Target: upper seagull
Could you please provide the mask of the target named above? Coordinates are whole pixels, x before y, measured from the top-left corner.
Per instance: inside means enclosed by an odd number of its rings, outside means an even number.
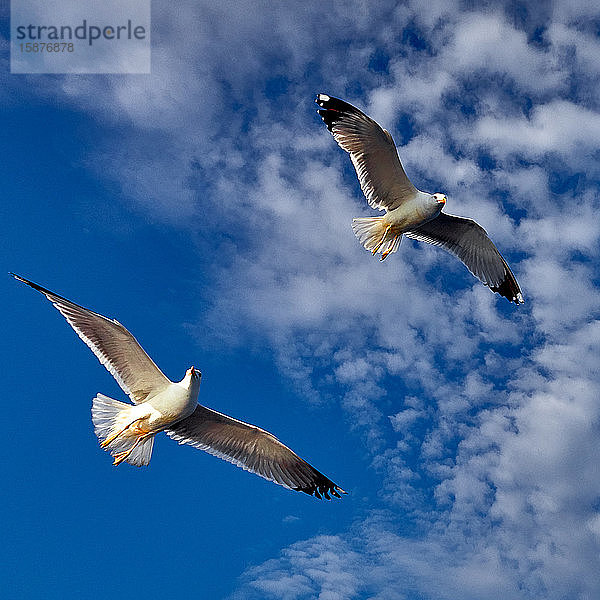
[[[18,280],[41,292],[57,309],[113,376],[135,405],[130,405],[99,394],[93,400],[92,419],[101,447],[111,452],[116,466],[124,461],[136,466],[149,465],[155,435],[162,430],[181,444],[189,444],[292,490],[301,491],[319,498],[339,497],[343,490],[284,445],[269,432],[212,410],[197,403],[201,372],[190,366],[181,382],[171,382],[160,370],[129,331],[118,322],[86,309],[18,275],[10,273]]]
[[[387,212],[383,217],[353,218],[352,227],[360,242],[374,254],[380,251],[382,260],[398,249],[403,234],[410,238],[441,246],[459,258],[475,276],[491,289],[517,304],[524,303],[523,295],[511,270],[483,228],[473,220],[447,214],[441,212],[446,202],[446,195],[439,193],[431,194],[420,191],[410,182],[400,162],[394,142],[390,133],[361,111],[345,101],[320,93],[315,101],[321,108],[318,112],[341,148],[349,153],[362,189],[370,206]]]

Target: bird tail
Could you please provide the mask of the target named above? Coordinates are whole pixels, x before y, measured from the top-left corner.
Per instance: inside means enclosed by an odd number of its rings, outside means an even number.
[[[387,255],[398,250],[402,238],[402,234],[398,234],[392,231],[391,226],[383,221],[384,217],[381,216],[377,217],[354,218],[352,222],[352,227],[355,234],[363,246],[374,254],[378,252],[382,254],[381,260],[385,259]]]
[[[132,413],[133,406],[113,399],[98,393],[92,403],[92,418],[95,432],[103,448],[110,452],[115,459],[115,464],[119,464],[123,460],[135,466],[145,466],[149,464],[153,449],[154,435],[149,435],[133,426],[136,420]]]

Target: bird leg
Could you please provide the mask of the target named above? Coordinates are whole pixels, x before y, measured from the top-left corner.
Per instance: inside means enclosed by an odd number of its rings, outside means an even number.
[[[374,255],[377,253],[384,242],[387,234],[390,229],[391,229],[392,225],[390,223],[386,228],[378,244],[373,248],[372,253]],[[387,252],[386,255],[387,257]]]
[[[132,446],[128,450],[117,453],[113,455],[114,460],[113,463],[114,466],[117,466],[127,458],[128,458],[134,449],[138,446],[140,442],[144,440],[148,437],[154,433],[149,432],[139,436]]]
[[[122,452],[120,452],[114,455],[114,459],[113,464],[115,466],[119,465],[122,462],[128,457],[132,450],[131,448],[130,450]]]
[[[110,445],[116,438],[122,434],[134,424],[139,421],[145,417],[141,417],[136,419],[120,430],[106,438],[100,445],[103,449]]]
[[[397,237],[397,235],[392,241],[392,243],[389,249],[383,252],[380,260],[383,261],[392,251],[392,247],[393,249],[395,241]]]

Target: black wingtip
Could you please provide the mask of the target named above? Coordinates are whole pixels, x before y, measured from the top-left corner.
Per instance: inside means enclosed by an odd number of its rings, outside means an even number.
[[[9,272],[9,274],[19,281],[26,284],[35,289],[39,289],[41,287],[39,286],[33,282],[13,272]]]
[[[332,97],[326,94],[319,93],[315,101],[320,107],[326,110],[331,110],[341,112],[361,112],[356,107],[345,101],[338,98]]]
[[[514,276],[507,265],[506,267],[507,270],[505,280],[498,286],[490,286],[490,289],[495,292],[506,298],[517,305],[524,304],[524,298],[520,288]]]
[[[17,280],[25,284],[42,293],[47,293],[50,291],[48,290],[47,290],[41,286],[31,281],[12,272],[9,272],[10,276],[11,275]]]
[[[334,124],[342,118],[344,114],[351,113],[362,115],[363,113],[358,109],[352,105],[340,99],[324,94],[319,93],[315,101],[322,109],[317,111],[329,129],[331,131]]]
[[[302,492],[320,499],[324,499],[331,500],[333,497],[341,499],[342,495],[346,495],[347,492],[324,476],[320,480],[315,482],[313,485],[295,489]]]

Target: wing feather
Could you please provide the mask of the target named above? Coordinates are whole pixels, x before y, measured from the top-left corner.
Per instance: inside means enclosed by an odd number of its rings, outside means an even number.
[[[471,272],[493,291],[498,293],[517,304],[525,302],[520,287],[508,265],[482,227],[473,220],[441,213],[437,217],[425,223],[415,230],[404,233],[407,237],[440,246],[460,259]]]
[[[342,149],[349,153],[354,166],[363,192],[368,202],[372,207],[389,211],[399,207],[405,199],[412,198],[418,191],[409,180],[402,166],[393,140],[389,132],[383,129],[373,120],[361,111],[347,102],[319,93],[316,102],[323,108],[318,111],[336,141]]]
[[[214,455],[286,488],[329,499],[331,495],[339,498],[341,493],[345,493],[342,489],[280,442],[275,436],[262,429],[227,416],[198,404],[193,414],[165,430],[168,435],[181,444],[188,444]]]
[[[167,387],[171,382],[160,370],[129,331],[116,320],[112,320],[72,302],[24,278],[12,273],[15,278],[43,294],[65,318],[77,334],[93,352],[99,360],[113,376],[120,386],[135,404],[143,402],[151,392],[157,392]]]

